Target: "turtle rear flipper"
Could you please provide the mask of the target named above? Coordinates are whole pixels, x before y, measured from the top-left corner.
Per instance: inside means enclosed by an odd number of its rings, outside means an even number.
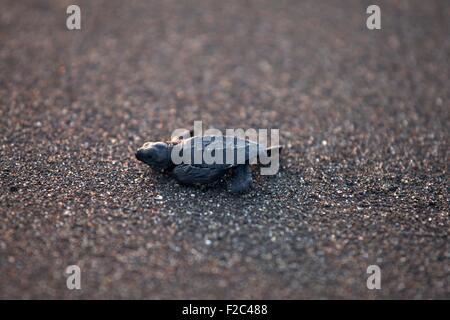
[[[252,184],[252,176],[251,167],[247,164],[243,165],[238,165],[235,169],[235,175],[232,180],[229,188],[232,193],[242,193],[247,191],[251,188]]]

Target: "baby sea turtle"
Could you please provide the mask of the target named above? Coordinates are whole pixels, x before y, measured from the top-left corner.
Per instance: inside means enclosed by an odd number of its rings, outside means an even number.
[[[145,163],[155,170],[161,172],[170,172],[180,183],[190,185],[211,183],[221,178],[231,170],[235,172],[229,187],[229,191],[233,193],[242,193],[248,191],[252,185],[252,173],[250,164],[254,164],[263,156],[270,157],[273,150],[276,149],[281,150],[281,146],[277,146],[268,148],[251,140],[227,136],[210,136],[195,136],[188,138],[179,137],[167,142],[146,142],[142,147],[138,149],[135,155],[138,160]],[[219,157],[224,161],[208,161],[202,156],[199,161],[195,159],[195,154],[198,150],[210,152],[209,154],[213,157],[220,153]],[[187,156],[190,161],[179,162],[174,162],[173,155],[173,151],[176,151],[179,156],[183,157],[187,152]]]

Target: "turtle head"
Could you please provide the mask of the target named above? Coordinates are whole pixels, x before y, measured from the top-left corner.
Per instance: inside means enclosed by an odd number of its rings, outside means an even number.
[[[143,162],[150,166],[154,169],[158,170],[162,170],[170,167],[172,163],[170,156],[170,150],[168,144],[161,142],[146,142],[142,147],[138,149],[135,155],[138,160]]]

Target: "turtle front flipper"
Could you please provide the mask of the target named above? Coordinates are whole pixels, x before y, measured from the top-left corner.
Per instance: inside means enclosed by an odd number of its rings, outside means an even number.
[[[226,169],[222,167],[204,167],[186,164],[177,165],[173,170],[172,173],[176,179],[180,182],[184,184],[205,184],[210,183],[222,177],[226,173]]]
[[[232,180],[231,183],[229,190],[233,193],[243,193],[247,191],[251,188],[252,184],[252,174],[250,165],[246,164],[242,164],[244,165],[238,165],[235,169],[235,175]]]

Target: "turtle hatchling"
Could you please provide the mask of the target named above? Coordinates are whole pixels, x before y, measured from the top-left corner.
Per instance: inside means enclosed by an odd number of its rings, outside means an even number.
[[[273,150],[281,151],[281,146],[268,147],[251,140],[234,136],[224,136],[204,135],[206,136],[177,137],[167,142],[146,142],[137,151],[135,155],[138,160],[148,165],[154,170],[160,172],[168,172],[181,183],[189,185],[208,184],[218,180],[232,170],[233,174],[228,190],[233,193],[244,193],[252,187],[252,177],[251,164],[261,164],[260,157],[271,157]]]

